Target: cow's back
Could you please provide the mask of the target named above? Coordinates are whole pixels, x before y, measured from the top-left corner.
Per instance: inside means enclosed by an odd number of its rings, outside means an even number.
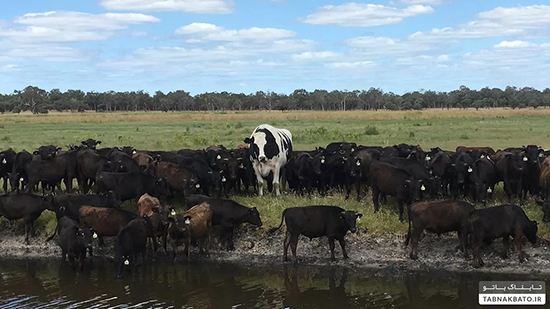
[[[335,206],[307,206],[305,207],[296,207],[287,209],[285,215],[285,221],[287,226],[287,230],[292,234],[301,234],[307,237],[314,238],[323,236],[327,234],[329,228],[334,225],[334,221],[339,217],[343,209]]]

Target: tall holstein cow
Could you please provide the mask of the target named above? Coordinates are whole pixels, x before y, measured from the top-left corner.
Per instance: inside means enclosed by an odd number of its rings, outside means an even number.
[[[97,181],[100,191],[106,194],[110,191],[112,191],[123,201],[135,198],[137,199],[146,193],[159,198],[172,196],[165,180],[164,179],[141,173],[121,173],[99,172],[97,177]]]
[[[466,202],[460,201],[435,201],[433,202],[422,202],[411,205],[408,209],[409,227],[405,242],[406,247],[411,240],[411,244],[410,259],[417,259],[417,249],[420,238],[424,230],[440,235],[441,234],[456,231],[458,234],[460,249],[464,254],[467,259],[467,246],[469,223],[470,213],[474,210],[474,206]]]
[[[69,262],[72,269],[75,270],[75,259],[78,260],[80,270],[82,270],[85,262],[87,249],[91,247],[89,230],[81,228],[78,222],[69,218],[65,216],[58,220],[56,231],[57,229],[59,237],[58,240],[58,244],[62,251],[62,259],[64,263],[68,255]]]
[[[294,263],[297,263],[296,251],[299,236],[303,235],[311,239],[320,237],[327,236],[331,253],[331,260],[335,261],[334,249],[335,247],[334,240],[338,240],[342,249],[344,259],[349,259],[345,246],[345,242],[344,238],[348,231],[356,232],[356,222],[363,215],[354,211],[347,211],[339,207],[333,206],[314,206],[309,206],[288,208],[283,211],[280,226],[270,229],[268,233],[272,233],[281,228],[284,220],[286,223],[287,229],[284,242],[283,257],[284,261],[288,260],[287,254],[289,245],[291,247]]]
[[[190,259],[190,249],[192,240],[198,240],[200,248],[199,250],[199,254],[208,254],[208,245],[209,237],[212,225],[212,211],[207,201],[192,207],[183,214],[178,215],[174,218],[170,218],[169,234],[172,241],[174,261],[176,261],[178,247],[185,243],[184,250],[188,259]]]
[[[50,196],[44,197],[35,195],[28,193],[20,193],[16,194],[0,195],[0,217],[3,217],[9,220],[13,220],[24,219],[25,225],[25,243],[29,246],[29,235],[34,235],[34,223],[45,209],[51,209],[52,197]]]
[[[11,173],[9,175],[10,186],[12,191],[14,190],[18,192],[21,189],[25,189],[28,183],[28,176],[26,172],[26,166],[32,159],[32,154],[24,149],[22,151],[18,152],[15,156]]]
[[[142,217],[138,217],[131,220],[125,227],[121,229],[117,236],[115,244],[115,255],[113,260],[118,278],[122,277],[124,270],[124,266],[136,266],[137,257],[141,254],[143,263],[145,263],[145,259],[147,243],[147,238],[153,236],[151,225],[147,216]]]
[[[473,252],[473,266],[477,268],[484,265],[480,252],[481,246],[483,242],[490,242],[497,238],[503,238],[504,250],[502,257],[506,259],[508,250],[510,235],[514,238],[519,261],[523,263],[524,259],[522,248],[522,236],[525,235],[528,240],[534,245],[537,240],[537,233],[538,229],[536,221],[530,221],[521,207],[513,205],[502,205],[484,209],[474,210],[471,215],[470,220],[470,229]]]
[[[281,169],[286,165],[292,152],[292,134],[287,129],[279,129],[267,124],[262,124],[255,129],[250,137],[243,141],[249,145],[250,151],[250,156],[257,180],[258,186],[258,195],[263,196],[263,186],[264,178],[268,177],[270,173],[274,174],[272,183],[277,196],[281,194],[279,186]]]
[[[379,209],[379,201],[380,195],[386,196],[387,195],[393,196],[397,198],[399,213],[399,219],[402,223],[403,219],[404,205],[409,205],[418,200],[418,196],[421,186],[419,182],[413,178],[409,172],[389,164],[375,160],[370,165],[369,171],[370,185],[372,192],[374,208],[375,214]]]
[[[10,148],[8,150],[2,151],[0,153],[0,179],[3,179],[3,186],[4,192],[7,192],[8,190],[9,175],[12,171],[15,159],[16,154],[14,150]]]
[[[223,229],[221,236],[222,244],[225,244],[228,251],[235,250],[233,240],[234,229],[239,227],[243,223],[249,223],[256,226],[261,227],[262,223],[259,212],[255,207],[250,208],[231,200],[221,199],[200,195],[191,195],[186,198],[187,206],[188,207],[194,206],[206,202],[208,203],[212,212],[212,225],[220,225]]]

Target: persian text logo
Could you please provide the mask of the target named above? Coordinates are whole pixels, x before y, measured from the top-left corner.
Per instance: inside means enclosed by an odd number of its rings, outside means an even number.
[[[479,284],[479,305],[546,305],[546,289],[545,282],[541,281],[481,281]]]

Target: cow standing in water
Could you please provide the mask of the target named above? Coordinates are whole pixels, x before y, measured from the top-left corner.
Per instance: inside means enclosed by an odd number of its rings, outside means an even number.
[[[250,145],[250,157],[257,180],[259,191],[259,196],[263,196],[263,186],[264,178],[268,177],[270,173],[273,173],[273,179],[272,183],[277,196],[280,195],[279,180],[280,182],[280,173],[282,169],[287,163],[292,151],[292,134],[287,129],[279,129],[267,124],[262,124],[256,128],[250,138],[246,138],[244,142]]]

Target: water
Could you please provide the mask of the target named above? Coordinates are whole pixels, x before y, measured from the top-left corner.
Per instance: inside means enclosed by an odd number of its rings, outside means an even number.
[[[57,259],[40,260],[0,260],[0,308],[206,308],[429,308],[468,308],[477,307],[478,296],[477,291],[478,282],[482,280],[526,280],[532,277],[505,275],[490,275],[431,272],[415,273],[403,273],[372,270],[358,272],[340,267],[285,266],[255,267],[230,264],[205,263],[175,264],[147,264],[130,273],[125,273],[124,279],[116,279],[113,265],[98,258],[82,272],[77,274]]]

